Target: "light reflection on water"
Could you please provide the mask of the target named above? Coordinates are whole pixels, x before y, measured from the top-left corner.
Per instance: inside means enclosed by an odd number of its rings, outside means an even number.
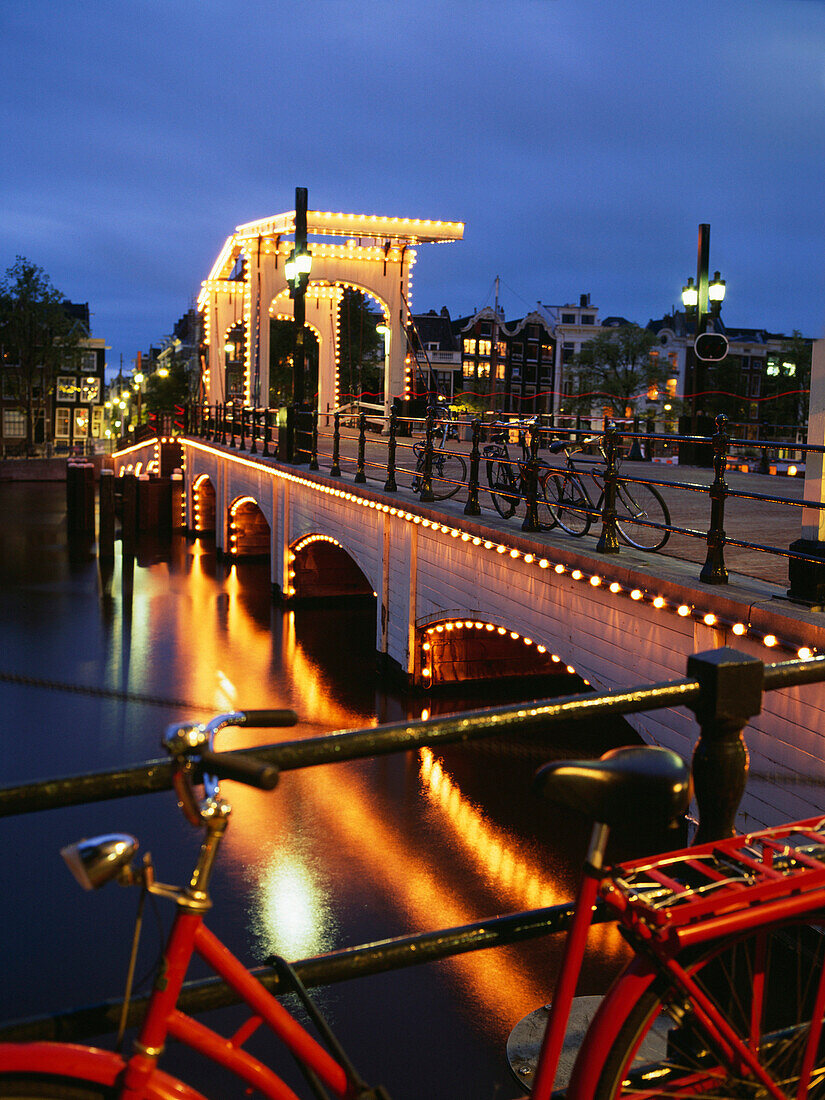
[[[167,723],[239,707],[294,707],[302,722],[289,730],[226,730],[217,747],[245,747],[400,719],[410,714],[483,705],[477,698],[407,701],[374,672],[375,607],[284,611],[271,604],[268,565],[221,565],[208,542],[175,540],[171,549],[144,547],[135,564],[118,557],[110,573],[64,545],[63,486],[29,489],[0,485],[0,507],[17,519],[0,530],[0,625],[5,670],[197,703],[197,707],[155,707],[18,687],[5,690],[7,730],[37,730],[37,737],[5,736],[5,782],[112,767],[159,756],[158,737]],[[617,743],[615,736],[578,728],[556,734],[540,746],[498,741],[285,773],[273,794],[224,783],[234,812],[214,878],[215,907],[208,922],[240,957],[259,964],[270,952],[297,959],[380,938],[455,926],[570,898],[588,827],[533,801],[527,792],[534,767],[556,755],[594,755]],[[546,942],[467,955],[433,966],[338,986],[319,995],[359,1067],[387,1084],[392,1097],[514,1095],[504,1057],[505,1036],[519,1018],[546,1000],[560,945]],[[57,847],[78,836],[120,828],[135,832],[155,855],[160,879],[173,882],[189,876],[194,836],[176,812],[172,795],[158,795],[0,823],[0,880],[8,890],[22,859],[30,872],[16,887],[14,911],[5,911],[0,936],[9,947],[6,1016],[35,1014],[118,995],[127,938],[82,936],[98,914],[114,928],[129,917],[118,894],[81,895],[60,869],[51,874]],[[593,959],[585,973],[582,992],[599,992],[622,956],[621,942],[603,925],[592,931]],[[59,936],[44,918],[44,882],[49,881],[49,910],[62,913]],[[405,1038],[397,1050],[383,1039],[388,1024]]]

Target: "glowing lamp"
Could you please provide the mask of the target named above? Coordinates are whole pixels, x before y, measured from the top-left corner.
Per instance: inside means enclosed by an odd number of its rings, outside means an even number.
[[[684,307],[688,310],[692,310],[696,308],[698,304],[698,289],[695,285],[692,277],[689,277],[687,284],[682,289],[682,300]]]
[[[721,279],[719,271],[716,271],[712,280],[708,286],[708,298],[711,303],[716,303],[721,304],[724,299],[726,290],[726,285],[725,280]]]

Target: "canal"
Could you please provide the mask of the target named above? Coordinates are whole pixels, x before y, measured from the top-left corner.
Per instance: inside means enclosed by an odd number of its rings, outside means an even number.
[[[394,720],[545,695],[560,685],[523,681],[518,688],[434,698],[404,695],[375,670],[375,607],[371,602],[283,609],[272,601],[267,563],[229,564],[217,560],[212,543],[176,537],[170,546],[143,545],[134,561],[117,554],[113,569],[102,573],[90,546],[67,546],[64,485],[0,483],[0,606],[3,784],[131,764],[160,756],[159,739],[167,723],[236,708],[292,707],[302,718],[289,740]],[[258,966],[273,951],[294,959],[396,935],[435,929],[569,899],[590,826],[534,800],[529,785],[536,766],[551,758],[595,754],[636,739],[622,721],[592,729],[573,724],[541,739],[509,739],[287,773],[272,794],[224,784],[234,812],[215,877],[210,925],[244,961]],[[64,843],[100,832],[131,831],[152,854],[160,881],[181,882],[188,878],[198,840],[168,793],[0,820],[4,1021],[119,997],[123,985],[138,894],[112,886],[95,894],[81,893],[57,854]],[[430,1097],[509,1098],[520,1092],[506,1065],[505,1042],[514,1023],[547,1000],[559,953],[559,942],[546,941],[480,953],[320,990],[316,997],[366,1079],[386,1086],[394,1100]],[[620,938],[603,926],[594,930],[580,993],[601,993],[624,956]],[[174,1044],[162,1064],[214,1098],[243,1093]],[[146,991],[159,950],[159,929],[148,908],[138,975]],[[237,748],[275,740],[281,734],[271,731],[229,731],[218,747]],[[240,1025],[235,1009],[204,1018],[227,1033]],[[159,903],[157,920],[168,928],[171,906]],[[106,690],[103,695],[65,690],[65,685]]]

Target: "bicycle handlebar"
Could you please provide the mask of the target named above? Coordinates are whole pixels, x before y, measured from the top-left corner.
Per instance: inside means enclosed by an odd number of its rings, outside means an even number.
[[[168,727],[162,743],[176,763],[175,785],[183,811],[192,824],[204,824],[220,803],[218,781],[222,778],[234,780],[261,789],[273,789],[278,780],[278,768],[259,761],[252,756],[235,753],[214,753],[214,738],[219,731],[228,726],[282,727],[295,725],[299,718],[293,710],[263,709],[259,710],[239,711],[218,715],[205,724],[191,723],[174,724]],[[200,763],[203,774],[204,799],[200,799],[194,791],[192,764]]]
[[[263,790],[273,790],[279,779],[279,770],[276,765],[261,762],[253,756],[249,756],[236,753],[216,753],[206,749],[200,749],[199,756],[201,765],[217,778],[233,780]]]

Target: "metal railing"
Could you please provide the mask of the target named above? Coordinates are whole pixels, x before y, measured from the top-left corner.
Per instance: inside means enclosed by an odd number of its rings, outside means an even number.
[[[748,500],[791,510],[825,508],[825,502],[731,487],[725,475],[744,464],[737,454],[747,455],[750,472],[800,474],[799,465],[776,466],[777,443],[735,438],[729,434],[725,416],[718,416],[713,436],[678,436],[636,432],[607,421],[601,432],[604,463],[599,472],[603,490],[599,511],[586,506],[600,553],[620,553],[612,505],[618,481],[649,486],[676,501],[701,494],[708,500],[707,523],[700,527],[680,519],[678,502],[673,507],[676,522],[665,524],[639,518],[631,522],[705,545],[705,561],[698,577],[707,584],[727,583],[726,546],[753,551],[797,563],[822,565],[821,560],[790,544],[775,545],[730,535],[724,526],[727,501]],[[297,413],[297,461],[309,461],[310,470],[324,470],[334,477],[350,475],[355,483],[380,482],[385,492],[416,491],[422,503],[433,502],[433,477],[442,490],[434,496],[445,497],[453,487],[467,515],[479,515],[490,504],[494,487],[485,481],[485,464],[480,460],[481,450],[494,433],[509,430],[517,434],[519,421],[492,422],[466,418],[456,423],[461,437],[455,444],[443,438],[440,420],[432,412],[427,418],[399,416],[394,408],[389,418],[379,417],[376,406],[366,410],[348,406],[345,413],[340,410],[320,416],[310,411]],[[188,430],[216,443],[266,457],[279,455],[276,410],[240,408],[229,404],[191,409]],[[503,459],[513,466],[517,505],[524,507],[523,531],[538,532],[541,528],[536,516],[537,476],[548,464],[541,452],[555,439],[582,442],[593,436],[593,427],[561,429],[543,424],[547,417],[530,420],[530,452],[519,459]],[[714,475],[709,482],[658,477],[627,466],[662,447],[700,449]],[[452,455],[459,455],[468,470],[465,480],[457,484],[437,469]],[[825,453],[825,447],[788,443],[788,453]],[[423,449],[414,455],[412,437],[422,435]],[[587,448],[581,460],[588,463]]]
[[[285,771],[509,734],[546,733],[556,722],[577,721],[684,706],[693,711],[701,729],[693,757],[693,776],[699,823],[694,844],[733,835],[735,816],[747,782],[748,757],[742,731],[750,719],[761,711],[763,692],[825,681],[825,657],[769,665],[733,650],[724,648],[688,657],[687,678],[603,693],[541,700],[428,720],[401,723],[254,748],[254,754]],[[512,944],[568,929],[575,906],[570,902],[545,908],[498,917],[468,925],[357,946],[292,963],[304,983],[312,987],[402,968],[471,951]],[[0,789],[0,817],[172,789],[173,764],[166,758],[114,771],[51,779]],[[62,1040],[77,1041],[117,1029],[122,1002],[109,1001],[63,1013],[11,1022],[0,1027],[0,1041]],[[178,1005],[185,1012],[204,1011],[239,1003],[237,994],[218,978],[185,983]],[[267,966],[252,971],[269,990],[278,991],[282,984],[277,970]],[[127,1024],[134,1027],[143,1017],[149,998],[135,998],[130,1005]],[[600,910],[593,920],[609,919]]]

